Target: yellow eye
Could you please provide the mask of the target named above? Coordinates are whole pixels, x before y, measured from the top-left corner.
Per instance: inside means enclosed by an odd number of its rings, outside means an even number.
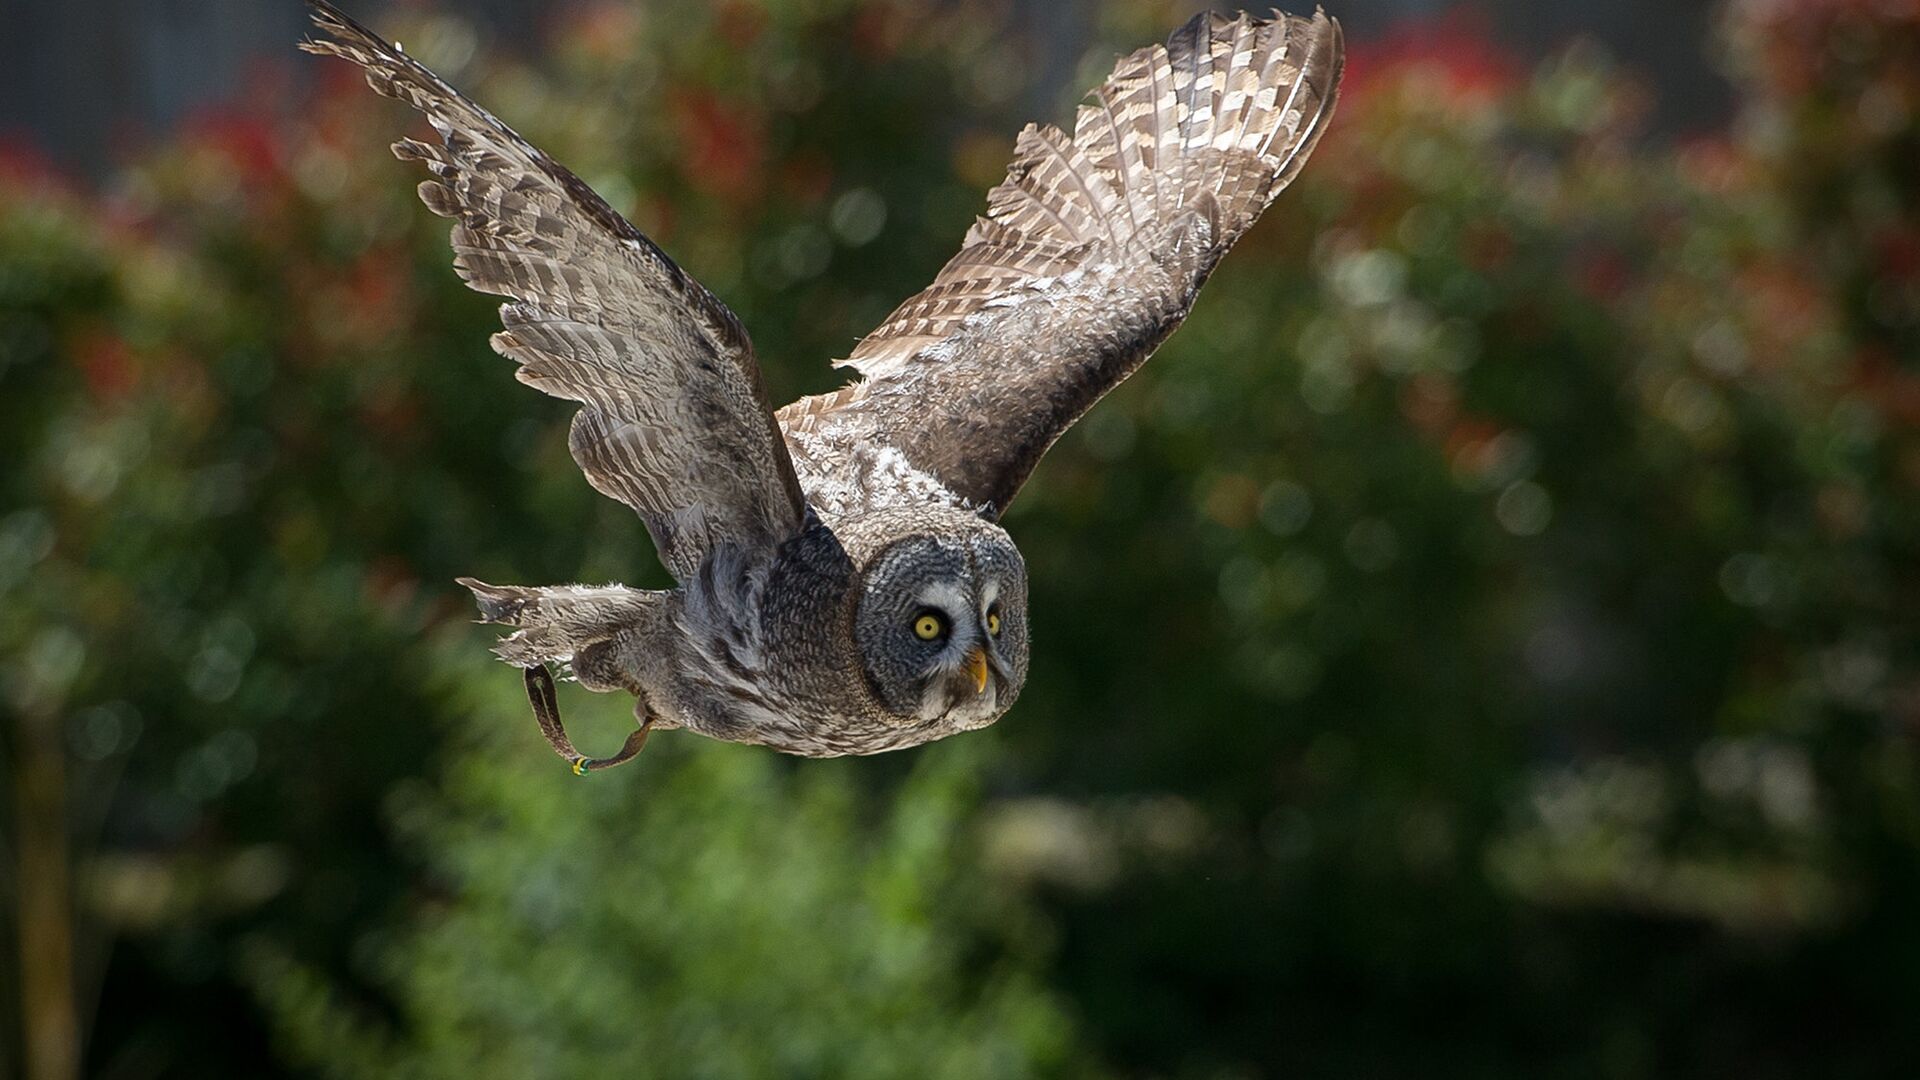
[[[1001,617],[997,611],[989,611],[987,618],[986,624],[989,634],[997,637],[1001,633],[1002,625]]]
[[[943,620],[938,616],[928,613],[923,613],[916,618],[913,627],[916,636],[923,641],[933,641],[942,635],[945,628]]]

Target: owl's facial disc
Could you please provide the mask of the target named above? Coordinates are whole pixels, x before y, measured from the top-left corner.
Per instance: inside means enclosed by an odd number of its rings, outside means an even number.
[[[951,578],[946,575],[945,559],[936,559],[940,574],[920,586],[913,594],[915,610],[911,620],[915,638],[922,643],[927,676],[920,680],[921,686],[911,714],[919,720],[930,722],[958,714],[957,718],[972,718],[975,714],[992,715],[998,694],[989,653],[991,641],[981,639],[985,616],[975,617],[976,604],[969,566],[956,559]]]
[[[998,715],[999,686],[1005,676],[995,674],[992,636],[984,633],[987,621],[1000,622],[997,610],[990,621],[982,610],[976,615],[972,610],[980,606],[967,590],[941,581],[922,590],[918,597],[926,607],[922,619],[934,619],[948,629],[942,648],[933,659],[935,674],[925,682],[915,714],[922,722],[950,718],[965,726],[976,726]]]
[[[1012,704],[1025,678],[1026,662],[1024,565],[1002,531],[981,521],[959,537],[915,537],[893,544],[870,565],[856,620],[856,633],[870,684],[887,710],[907,722],[948,724],[963,730],[990,724]]]

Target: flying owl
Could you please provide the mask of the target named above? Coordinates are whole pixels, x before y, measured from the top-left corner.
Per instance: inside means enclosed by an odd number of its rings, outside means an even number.
[[[1197,15],[1165,41],[1125,56],[1078,111],[1073,132],[1031,124],[1018,135],[1013,163],[950,262],[841,360],[861,377],[838,390],[770,409],[748,336],[736,316],[578,178],[410,57],[322,0],[309,0],[323,38],[301,47],[361,65],[373,89],[425,113],[441,143],[402,139],[393,151],[433,174],[418,190],[429,210],[451,219],[455,269],[474,290],[506,297],[493,347],[517,363],[520,382],[581,405],[570,429],[569,449],[593,487],[637,512],[678,587],[658,591],[609,586],[500,587],[465,578],[485,621],[517,627],[495,651],[523,671],[538,723],[578,774],[631,759],[652,730],[677,728],[807,756],[870,755],[990,725],[1014,704],[1028,675],[1027,575],[1021,553],[997,522],[1048,447],[1101,397],[1138,368],[1184,318],[1213,268],[1304,164],[1333,114],[1344,56],[1339,24],[1328,17]],[[550,663],[593,691],[632,693],[639,726],[613,758],[576,752],[560,723]]]

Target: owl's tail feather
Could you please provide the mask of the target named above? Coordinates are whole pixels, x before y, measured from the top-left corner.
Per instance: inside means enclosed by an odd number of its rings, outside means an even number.
[[[617,586],[592,586],[572,585],[532,587],[491,585],[472,578],[457,579],[474,594],[483,622],[519,627],[497,644],[494,651],[503,661],[526,669],[546,663],[569,664],[584,650],[639,622],[663,593]]]

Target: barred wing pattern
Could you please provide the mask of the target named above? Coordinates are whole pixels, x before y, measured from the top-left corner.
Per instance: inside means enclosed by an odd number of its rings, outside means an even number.
[[[360,64],[374,90],[423,112],[441,137],[442,146],[405,138],[393,146],[398,158],[422,161],[435,178],[419,185],[421,198],[434,213],[451,218],[456,269],[473,289],[509,298],[500,311],[506,329],[492,338],[493,348],[519,363],[518,379],[548,394],[583,403],[570,428],[570,450],[593,487],[639,513],[669,570],[683,582],[721,545],[748,551],[770,548],[801,530],[806,512],[794,469],[768,405],[748,337],[734,315],[579,179],[425,68],[323,0],[309,0],[315,24],[332,39],[308,40],[301,48]]]
[[[1304,164],[1333,113],[1343,60],[1341,28],[1321,11],[1310,19],[1275,13],[1270,20],[1202,13],[1160,44],[1127,55],[1078,113],[1073,134],[1031,125],[1020,134],[1008,176],[988,197],[988,209],[929,287],[908,300],[843,360],[865,376],[842,390],[796,401],[777,414],[791,446],[803,459],[824,458],[860,445],[887,445],[991,517],[1005,508],[1049,446],[1107,391],[1131,374],[1182,320],[1211,270]]]

